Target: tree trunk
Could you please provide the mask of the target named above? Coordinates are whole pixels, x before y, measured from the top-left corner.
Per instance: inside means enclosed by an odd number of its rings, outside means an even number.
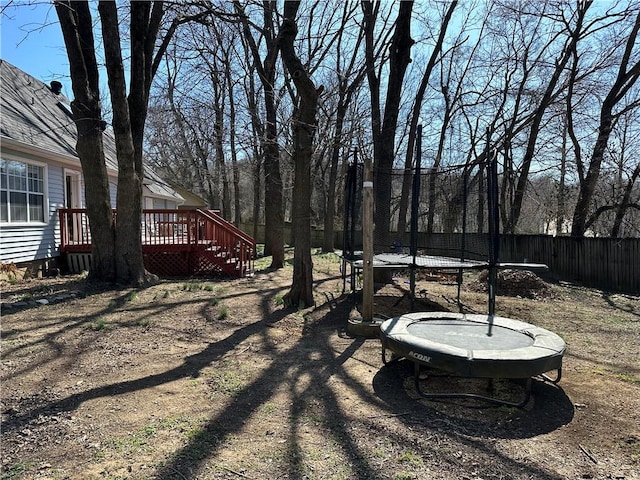
[[[381,151],[381,138],[382,118],[380,96],[380,79],[376,76],[375,36],[375,26],[380,3],[374,3],[370,1],[362,1],[363,15],[363,28],[365,32],[365,61],[366,65],[367,79],[369,86],[371,106],[371,124],[374,158],[376,163]],[[374,176],[374,188],[378,188],[377,180]],[[383,228],[381,223],[378,228]],[[389,208],[388,203],[385,207]],[[375,211],[377,203],[374,208]],[[380,208],[384,209],[382,205]]]
[[[234,87],[231,74],[231,70],[229,67],[226,72],[227,83],[227,87],[229,94],[229,123],[230,127],[229,138],[229,144],[231,152],[231,158],[233,185],[234,207],[234,217],[233,222],[238,227],[242,222],[241,198],[240,185],[240,177],[237,159],[236,144],[236,115],[235,110]]]
[[[284,219],[282,191],[283,187],[279,161],[279,147],[277,143],[276,114],[274,101],[270,101],[266,104],[267,116],[267,123],[266,127],[267,137],[263,148],[264,158],[265,190],[265,255],[272,255],[272,262],[269,268],[282,268],[284,264]]]
[[[300,2],[286,1],[284,8],[284,17],[280,32],[280,47],[283,60],[296,87],[298,103],[295,109],[293,121],[294,139],[293,157],[295,166],[293,214],[293,224],[295,244],[293,284],[285,299],[287,304],[295,306],[310,306],[314,304],[312,285],[312,268],[310,235],[311,189],[311,159],[313,151],[313,142],[316,126],[316,113],[319,93],[294,50],[294,42],[297,32],[297,27],[295,18]]]
[[[253,228],[253,237],[257,239],[259,236],[258,228],[260,220],[262,189],[261,174],[263,157],[260,148],[263,144],[261,139],[264,137],[264,128],[259,116],[256,101],[256,93],[254,77],[252,71],[248,76],[248,89],[247,100],[251,121],[252,134],[253,138],[252,144],[253,164],[253,204],[252,208]],[[245,43],[245,48],[248,48]]]
[[[501,185],[499,193],[500,197],[499,205],[500,213],[500,219],[505,225],[508,221],[509,216],[508,212],[509,206],[513,205],[514,201],[515,181],[516,174],[513,165],[513,151],[511,141],[506,141],[503,145],[503,173],[501,181]],[[509,133],[504,138],[509,138]]]
[[[91,192],[85,199],[92,237],[92,266],[89,273],[89,280],[113,282],[116,278],[115,261],[115,229],[110,197],[108,177],[104,160],[103,129],[97,64],[95,55],[91,16],[88,2],[54,2],[59,20],[70,64],[70,70],[74,97],[71,107],[78,134],[76,149],[82,167],[86,191]]]
[[[216,98],[216,103],[214,106],[214,131],[216,136],[215,140],[216,160],[218,168],[218,179],[217,183],[222,189],[221,209],[222,217],[228,220],[231,220],[231,203],[229,181],[227,174],[224,150],[224,104],[221,100],[221,96]]]
[[[330,253],[334,251],[334,230],[336,211],[336,190],[338,166],[342,149],[344,122],[348,105],[352,96],[347,92],[345,92],[341,84],[336,115],[335,135],[333,141],[329,177],[329,183],[326,194],[324,225],[323,252]]]
[[[255,155],[255,164],[253,174],[254,181],[253,184],[254,188],[253,189],[254,197],[252,214],[253,212],[253,238],[258,238],[258,229],[260,221],[261,204],[262,186],[261,180],[262,176],[261,175],[262,163],[258,157],[258,155]]]
[[[604,100],[601,112],[598,133],[598,137],[595,144],[588,170],[583,182],[581,182],[577,201],[572,222],[571,237],[582,237],[586,232],[586,228],[589,207],[597,184],[604,155],[613,125],[612,105],[609,97]]]
[[[568,128],[567,130],[566,120],[563,127],[562,142],[560,160],[560,174],[557,197],[556,224],[556,235],[563,235],[563,229],[564,221],[566,213],[566,184],[565,186],[566,179],[567,151]]]
[[[110,202],[110,195],[108,177],[104,160],[103,142],[102,138],[103,132],[100,123],[101,113],[98,101],[94,102],[88,98],[83,99],[76,94],[71,106],[76,122],[78,136],[76,151],[81,161],[86,192],[93,192],[85,196],[85,200],[91,233],[92,253],[92,262],[88,277],[90,280],[112,282],[116,280],[115,255],[115,229],[113,212]]]
[[[146,61],[145,57],[146,27],[149,21],[150,4],[131,4],[131,82],[130,95],[127,100],[124,67],[122,57],[117,8],[114,2],[101,1],[99,5],[106,65],[113,112],[113,124],[118,162],[118,190],[116,207],[118,214],[116,224],[116,267],[118,283],[126,284],[141,285],[148,281],[144,266],[141,242],[141,224],[143,172],[142,161],[142,144],[148,94],[146,87]]]

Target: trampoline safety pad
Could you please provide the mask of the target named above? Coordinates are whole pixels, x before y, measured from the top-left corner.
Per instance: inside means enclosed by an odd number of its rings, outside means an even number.
[[[496,316],[442,312],[418,312],[403,315],[386,320],[380,327],[383,355],[385,350],[391,351],[398,357],[403,357],[420,364],[462,377],[504,378],[509,379],[529,378],[555,370],[561,371],[562,359],[566,349],[565,341],[555,333],[528,323]]]

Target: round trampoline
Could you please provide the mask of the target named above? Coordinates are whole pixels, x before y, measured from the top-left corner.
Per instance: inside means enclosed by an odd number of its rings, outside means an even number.
[[[405,358],[416,364],[416,383],[419,393],[427,397],[442,397],[473,396],[500,403],[512,403],[476,395],[460,394],[426,394],[420,390],[418,377],[421,365],[462,377],[471,377],[515,379],[527,379],[526,399],[515,406],[525,405],[529,398],[531,377],[540,376],[555,383],[560,380],[563,356],[567,345],[558,335],[545,329],[521,321],[495,316],[442,312],[419,312],[406,314],[386,320],[381,326],[383,360],[386,364],[386,350],[390,350],[397,359]],[[556,370],[556,378],[552,379],[544,374]]]

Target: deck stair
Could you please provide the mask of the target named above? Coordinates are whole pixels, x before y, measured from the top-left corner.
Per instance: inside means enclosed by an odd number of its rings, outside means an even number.
[[[222,217],[218,211],[198,209],[192,210],[154,210],[143,210],[142,221],[142,245],[145,267],[148,271],[163,276],[227,276],[240,277],[249,276],[254,273],[254,259],[256,251],[256,243],[253,238]],[[84,257],[91,252],[91,238],[85,209],[59,209],[61,232],[60,252],[67,257],[70,266],[78,263],[70,260],[74,256],[83,255]]]

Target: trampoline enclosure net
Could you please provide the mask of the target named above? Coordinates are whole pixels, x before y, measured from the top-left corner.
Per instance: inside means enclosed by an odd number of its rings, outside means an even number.
[[[487,198],[486,172],[484,168],[473,168],[461,166],[438,170],[410,170],[398,169],[388,173],[374,172],[374,189],[384,181],[391,187],[391,203],[381,208],[388,208],[390,216],[390,229],[383,229],[374,223],[374,253],[399,253],[412,254],[415,245],[416,255],[453,257],[459,259],[486,261],[489,256],[490,238],[488,232],[488,220],[489,214]],[[360,257],[362,248],[362,189],[363,165],[351,163],[345,182],[345,202],[343,247],[345,258],[352,259]],[[376,210],[382,207],[375,205]]]

